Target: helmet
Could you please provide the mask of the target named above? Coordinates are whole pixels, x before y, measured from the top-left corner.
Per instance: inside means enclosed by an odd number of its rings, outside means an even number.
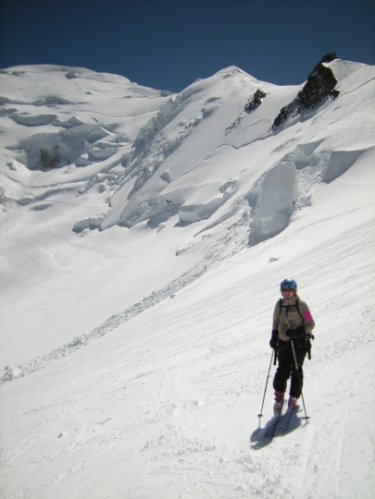
[[[287,290],[292,290],[296,291],[297,289],[297,284],[295,280],[293,279],[287,278],[283,280],[280,285],[280,289]]]

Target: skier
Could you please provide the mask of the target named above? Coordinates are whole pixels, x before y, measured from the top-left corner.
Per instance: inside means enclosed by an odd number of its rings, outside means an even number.
[[[302,393],[303,379],[303,372],[302,368],[307,349],[309,339],[311,332],[315,325],[314,320],[306,303],[299,298],[297,294],[297,284],[295,280],[289,278],[283,280],[280,285],[282,297],[276,304],[274,311],[272,333],[270,345],[275,351],[278,358],[278,367],[273,380],[273,387],[275,391],[275,397],[274,410],[276,414],[281,413],[284,400],[284,396],[287,386],[287,381],[291,375],[291,381],[289,394],[288,409],[292,410],[296,408],[297,402]],[[298,369],[295,368],[295,363],[291,341],[293,342],[296,360]]]

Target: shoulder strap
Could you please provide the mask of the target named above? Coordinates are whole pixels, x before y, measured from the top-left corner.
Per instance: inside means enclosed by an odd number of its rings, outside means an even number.
[[[278,301],[279,309],[279,317],[281,316],[282,308],[284,307],[283,304],[283,300],[281,297]]]
[[[279,309],[279,316],[281,315],[282,305],[282,301],[283,301],[281,297],[278,301]]]
[[[304,322],[305,322],[302,314],[300,310],[300,301],[298,297],[296,299],[296,309],[300,317],[303,321]]]

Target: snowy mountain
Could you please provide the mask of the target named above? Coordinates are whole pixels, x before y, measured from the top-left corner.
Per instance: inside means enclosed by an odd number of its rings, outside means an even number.
[[[315,66],[303,85],[281,87],[257,80],[236,67],[229,67],[204,80],[198,80],[178,94],[146,88],[119,76],[57,66],[21,66],[0,71],[0,270],[1,280],[0,497],[55,498],[251,498],[255,497],[332,498],[371,498],[374,492],[372,411],[375,399],[369,381],[373,377],[374,268],[375,67],[341,60],[331,55]],[[268,345],[272,314],[281,280],[289,275],[297,279],[301,296],[309,303],[317,324],[312,361],[306,361],[304,394],[311,422],[297,421],[290,432],[265,446],[258,437],[272,414],[272,390],[269,383],[263,421],[257,421],[271,353]]]

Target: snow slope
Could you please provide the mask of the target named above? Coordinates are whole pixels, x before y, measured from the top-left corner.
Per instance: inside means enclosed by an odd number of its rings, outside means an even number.
[[[2,72],[1,159],[1,315],[0,356],[3,373],[0,388],[0,496],[6,498],[249,498],[256,497],[331,498],[371,498],[374,490],[373,368],[374,283],[374,136],[374,67],[338,60],[329,64],[338,81],[339,97],[325,100],[319,108],[291,118],[279,131],[271,128],[278,111],[295,97],[300,87],[280,87],[257,81],[234,66],[195,83],[177,95],[146,89],[115,75],[101,75],[84,69],[51,67],[10,68]],[[272,314],[280,280],[288,275],[298,279],[301,297],[309,303],[317,324],[312,361],[306,361],[304,395],[311,422],[297,421],[289,433],[264,446],[261,430],[271,417],[272,391],[269,384],[263,420],[258,418],[271,352],[268,346]],[[249,114],[243,109],[258,87],[267,94],[259,108]],[[59,148],[54,167],[42,162],[41,148],[50,155]]]

